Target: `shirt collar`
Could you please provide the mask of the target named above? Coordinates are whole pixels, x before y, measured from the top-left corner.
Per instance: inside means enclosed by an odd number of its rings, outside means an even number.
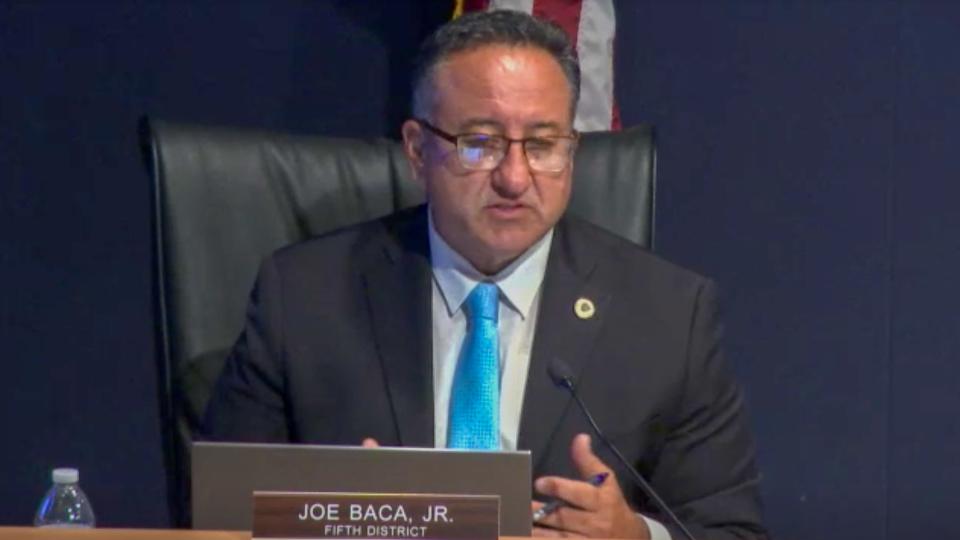
[[[428,225],[431,260],[434,278],[443,298],[450,316],[458,311],[469,294],[479,282],[486,281],[496,284],[507,304],[521,315],[523,319],[527,318],[544,277],[553,234],[552,228],[540,239],[509,265],[494,276],[487,276],[475,269],[471,263],[449,246],[435,229],[432,212],[428,210]]]

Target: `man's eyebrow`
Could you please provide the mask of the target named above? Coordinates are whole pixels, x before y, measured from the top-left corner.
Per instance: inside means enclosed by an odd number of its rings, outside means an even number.
[[[560,123],[548,121],[534,123],[526,128],[534,131],[540,130],[549,129],[557,131],[565,131],[564,127]]]
[[[502,123],[494,120],[481,118],[469,119],[460,124],[458,129],[464,132],[472,129],[483,128],[491,129],[500,132],[506,131]],[[565,131],[561,124],[553,121],[538,122],[528,125],[524,128],[526,132],[545,130],[553,130],[559,132]]]
[[[499,131],[503,131],[504,127],[501,123],[494,120],[481,118],[474,118],[472,119],[468,119],[459,125],[457,128],[463,131],[480,128],[488,128]]]

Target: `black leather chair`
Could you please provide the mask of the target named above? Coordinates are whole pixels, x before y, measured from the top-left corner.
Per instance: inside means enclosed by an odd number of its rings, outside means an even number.
[[[189,442],[196,431],[210,393],[229,350],[242,327],[248,295],[261,259],[277,248],[346,225],[361,222],[421,203],[424,196],[412,180],[399,143],[384,139],[363,140],[309,136],[143,120],[140,138],[153,182],[153,213],[155,294],[161,410],[170,501],[175,525],[189,525]],[[652,247],[655,175],[655,147],[652,127],[642,125],[621,131],[583,134],[577,151],[571,211],[646,247]]]

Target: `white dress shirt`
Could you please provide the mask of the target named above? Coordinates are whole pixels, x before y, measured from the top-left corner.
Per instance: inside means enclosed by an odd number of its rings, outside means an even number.
[[[446,448],[450,396],[459,355],[468,326],[462,306],[468,295],[479,282],[484,281],[496,284],[500,293],[498,316],[500,380],[500,448],[506,450],[516,450],[519,425],[541,287],[553,232],[549,232],[524,254],[495,276],[485,276],[448,245],[435,230],[431,216],[429,228],[429,237],[433,270],[432,305],[435,443],[438,448]]]
[[[433,272],[432,289],[432,324],[435,442],[437,448],[446,448],[450,397],[456,366],[467,328],[466,316],[461,308],[468,295],[480,281],[496,284],[500,293],[498,316],[499,358],[501,382],[500,403],[500,447],[504,450],[516,450],[520,421],[542,285],[553,235],[553,228],[516,260],[494,276],[485,276],[448,245],[435,229],[432,214],[428,210],[430,252]],[[641,515],[651,532],[651,540],[670,540],[670,535],[661,523]]]

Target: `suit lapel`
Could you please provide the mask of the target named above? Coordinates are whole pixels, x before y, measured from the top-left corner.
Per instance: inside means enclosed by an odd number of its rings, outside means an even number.
[[[366,287],[377,348],[379,352],[399,439],[397,443],[403,446],[433,447],[434,443],[434,422],[431,325],[431,278],[429,248],[425,210],[421,208],[387,221],[388,233],[382,251],[373,254],[373,262],[365,273]]]
[[[610,298],[609,291],[599,278],[597,256],[586,242],[579,242],[566,219],[558,224],[552,245],[542,291],[534,342],[526,386],[518,443],[518,448],[531,450],[535,460],[533,464],[535,472],[552,442],[552,437],[566,409],[571,401],[568,393],[554,384],[548,374],[548,367],[552,358],[559,358],[570,368],[577,381],[585,366],[604,322],[604,318]],[[578,316],[574,308],[579,299],[586,299],[595,306],[592,316]],[[570,441],[556,441],[567,446]]]

